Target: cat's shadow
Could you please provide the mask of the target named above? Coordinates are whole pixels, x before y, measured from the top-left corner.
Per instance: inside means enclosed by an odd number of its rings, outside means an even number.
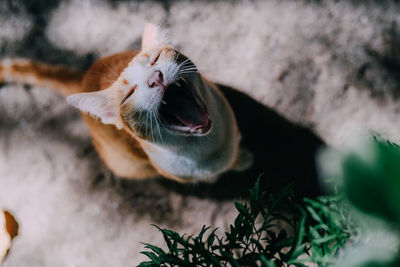
[[[221,90],[230,103],[235,114],[242,136],[242,145],[253,153],[255,159],[252,168],[242,172],[227,172],[215,183],[183,184],[164,179],[159,182],[169,188],[181,194],[195,195],[199,197],[218,199],[230,199],[245,196],[255,183],[258,177],[261,177],[261,189],[267,192],[277,192],[294,181],[296,195],[300,197],[317,195],[321,193],[316,171],[316,152],[324,145],[323,141],[310,130],[290,122],[271,109],[260,103],[246,94],[232,88],[220,85]]]

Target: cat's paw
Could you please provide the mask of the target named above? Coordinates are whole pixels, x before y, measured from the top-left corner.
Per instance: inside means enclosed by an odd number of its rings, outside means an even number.
[[[237,171],[244,171],[248,169],[253,166],[254,161],[254,157],[252,153],[248,150],[242,147],[241,149],[240,147],[238,158],[235,164],[232,169],[232,170]]]

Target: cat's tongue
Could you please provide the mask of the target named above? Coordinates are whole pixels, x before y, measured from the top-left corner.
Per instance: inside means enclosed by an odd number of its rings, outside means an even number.
[[[165,92],[161,107],[160,108],[160,114],[166,126],[178,131],[193,133],[206,133],[210,128],[211,122],[206,107],[197,94],[191,84],[184,80],[168,86]]]

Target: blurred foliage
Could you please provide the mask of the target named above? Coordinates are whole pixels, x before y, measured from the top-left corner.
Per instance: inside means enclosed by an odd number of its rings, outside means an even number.
[[[336,266],[360,266],[364,267],[375,266],[387,267],[392,266],[400,266],[399,242],[400,218],[400,147],[394,143],[375,137],[371,140],[364,140],[358,147],[348,150],[340,155],[340,163],[341,169],[338,173],[336,179],[342,186],[342,190],[347,200],[353,207],[362,212],[364,217],[359,218],[359,225],[366,221],[372,220],[374,223],[365,225],[363,230],[364,241],[360,242],[358,250],[361,251],[358,262],[348,259],[341,262]],[[372,238],[369,236],[374,232],[379,234]],[[388,240],[387,236],[392,236],[395,241]]]
[[[365,213],[379,217],[386,221],[400,226],[400,150],[399,146],[388,141],[384,142],[376,140],[374,142],[365,144],[371,148],[366,151],[369,155],[362,154],[358,151],[350,153],[343,158],[342,169],[343,189],[349,201],[356,207]]]

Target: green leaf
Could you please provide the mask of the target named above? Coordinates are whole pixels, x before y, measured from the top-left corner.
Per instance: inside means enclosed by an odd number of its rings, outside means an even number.
[[[268,260],[264,255],[260,255],[260,260],[262,264],[262,266],[267,267],[277,267],[274,261],[272,260]]]
[[[226,252],[222,250],[220,251],[221,255],[223,255],[225,257],[228,262],[232,264],[232,266],[236,267],[240,267],[239,263],[234,259],[230,253],[226,253]]]
[[[196,238],[197,240],[202,241],[202,240],[204,233],[211,227],[205,227],[207,226],[203,225],[202,229]]]
[[[313,243],[317,244],[321,244],[333,241],[335,240],[337,236],[335,235],[331,235],[329,236],[323,237],[316,239],[312,240]]]
[[[278,213],[272,213],[271,215],[273,216],[274,220],[278,219],[283,221],[289,225],[292,226],[292,221],[286,216],[282,214]]]
[[[301,255],[303,254],[305,250],[306,244],[302,244],[298,246],[297,246],[294,252],[291,256],[292,259],[296,259]]]
[[[312,218],[316,221],[320,223],[323,221],[321,217],[318,214],[311,206],[307,206],[306,208],[307,210],[310,214]]]
[[[145,248],[151,249],[151,250],[159,255],[164,255],[166,254],[161,248],[154,246],[150,244],[145,243],[141,243],[145,245]]]
[[[208,248],[212,248],[213,242],[214,244],[215,236],[215,232],[216,232],[218,228],[215,228],[209,235],[207,239],[207,246]]]
[[[236,208],[239,212],[247,217],[250,217],[249,211],[248,211],[247,207],[243,204],[235,201],[234,204]]]
[[[365,151],[356,151],[345,156],[343,160],[343,185],[344,191],[349,201],[362,211],[399,225],[400,221],[400,152],[399,148],[382,142],[374,142],[371,144],[365,144],[369,149]]]
[[[159,258],[155,253],[149,252],[140,252],[140,253],[145,255],[151,259],[154,263],[158,263],[159,264],[160,262]]]
[[[139,264],[138,267],[158,267],[161,265],[156,263],[150,262],[143,262]]]

